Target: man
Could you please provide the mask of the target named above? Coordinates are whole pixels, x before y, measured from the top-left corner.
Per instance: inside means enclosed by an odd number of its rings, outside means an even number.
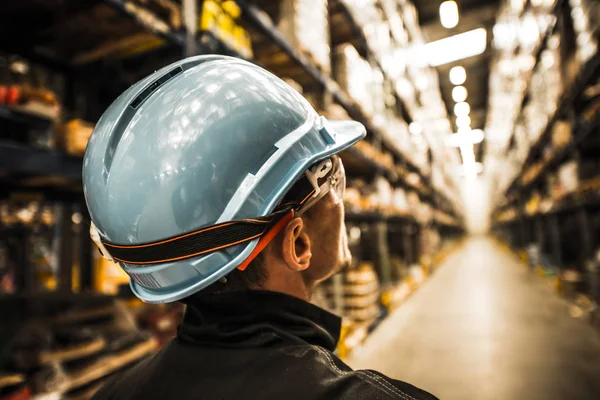
[[[183,301],[188,307],[177,337],[153,356],[113,379],[97,394],[96,399],[401,399],[408,400],[436,398],[412,386],[371,371],[353,371],[333,354],[339,337],[340,319],[308,302],[316,285],[350,263],[342,199],[346,176],[338,153],[365,137],[365,128],[357,122],[331,122],[319,117],[306,100],[280,79],[250,63],[223,56],[197,56],[165,67],[127,90],[109,107],[94,130],[84,158],[84,191],[92,220],[91,235],[105,257],[118,262],[131,278],[131,288],[140,299],[152,303]]]

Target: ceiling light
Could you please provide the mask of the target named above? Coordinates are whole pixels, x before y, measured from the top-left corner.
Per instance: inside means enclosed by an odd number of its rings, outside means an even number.
[[[470,128],[462,128],[458,130],[458,132],[450,135],[446,137],[446,144],[449,146],[461,148],[461,153],[468,149],[472,148],[472,145],[481,143],[484,139],[485,133],[480,129],[471,130]]]
[[[441,39],[424,45],[424,52],[430,66],[434,67],[449,63],[463,59],[481,54],[485,51],[487,44],[487,32],[485,28],[479,28],[467,32]]]
[[[471,123],[471,119],[469,116],[466,116],[462,117],[457,117],[456,120],[456,125],[458,129],[465,128],[470,128]]]
[[[451,69],[449,75],[450,82],[454,85],[462,85],[466,80],[466,70],[461,66],[456,66],[452,68]]]
[[[457,3],[454,1],[444,1],[439,8],[440,19],[442,26],[449,29],[455,27],[458,23],[459,19],[459,15]]]
[[[464,117],[469,115],[470,111],[470,107],[468,103],[464,102],[460,102],[455,104],[454,108],[454,112],[455,116],[460,117]]]
[[[484,139],[485,135],[484,131],[480,129],[475,129],[470,132],[470,139],[473,144],[477,144],[481,143]]]
[[[467,99],[468,93],[467,89],[463,86],[457,86],[453,88],[452,93],[452,97],[455,102],[463,102]]]

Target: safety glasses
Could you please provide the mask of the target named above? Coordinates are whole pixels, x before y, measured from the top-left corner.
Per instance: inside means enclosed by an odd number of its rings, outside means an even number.
[[[321,161],[304,173],[314,189],[314,193],[302,206],[295,214],[300,216],[313,206],[329,192],[333,193],[335,205],[342,201],[346,185],[346,177],[343,164],[339,156],[332,156],[334,157]]]

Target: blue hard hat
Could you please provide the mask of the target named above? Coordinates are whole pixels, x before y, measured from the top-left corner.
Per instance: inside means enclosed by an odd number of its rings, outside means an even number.
[[[319,116],[302,96],[282,80],[258,66],[238,59],[224,56],[204,55],[181,60],[159,70],[132,86],[113,102],[100,119],[92,134],[84,157],[83,172],[84,193],[94,230],[101,240],[95,240],[103,252],[102,241],[130,246],[163,240],[227,221],[261,217],[270,214],[286,193],[311,165],[353,145],[366,135],[365,127],[355,121],[329,121]],[[197,257],[149,265],[119,263],[131,279],[131,287],[136,296],[149,303],[163,303],[179,300],[198,291],[230,273],[250,255],[258,243],[257,239]]]

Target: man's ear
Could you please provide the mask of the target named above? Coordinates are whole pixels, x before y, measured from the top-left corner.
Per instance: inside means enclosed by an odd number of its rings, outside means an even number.
[[[284,261],[289,268],[295,271],[301,271],[306,270],[309,266],[312,255],[310,247],[310,241],[309,237],[305,231],[303,221],[300,217],[294,218],[287,224],[283,233],[282,249],[282,253]]]

